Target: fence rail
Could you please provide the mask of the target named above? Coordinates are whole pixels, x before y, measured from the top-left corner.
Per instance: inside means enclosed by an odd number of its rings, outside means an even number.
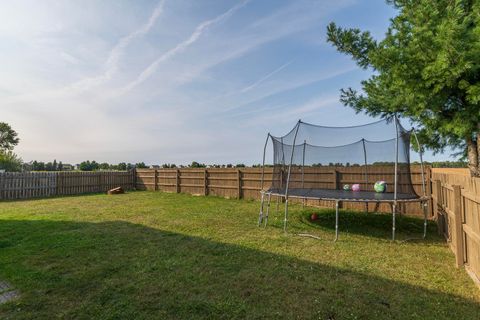
[[[463,175],[451,170],[437,169],[432,169],[432,196],[434,212],[434,216],[437,221],[439,234],[444,236],[448,242],[451,249],[455,254],[457,267],[465,266],[466,270],[475,282],[480,286],[480,178],[473,178],[467,175]]]
[[[59,195],[70,195],[101,192],[105,192],[110,189],[116,187],[121,187],[127,190],[133,189],[134,185],[135,175],[133,171],[113,171],[109,172],[33,172],[11,173],[0,173],[0,199],[4,200],[23,199],[54,196]]]
[[[198,169],[188,168],[177,168],[175,169],[136,169],[136,188],[140,190],[157,190],[169,192],[184,193],[199,195],[213,195],[230,198],[260,199],[262,168],[202,168]],[[305,187],[327,188],[334,189],[343,184],[364,181],[364,167],[315,167],[305,168]],[[372,180],[385,180],[388,184],[393,185],[394,176],[391,172],[392,168],[379,166],[368,170]],[[412,166],[411,171],[412,184],[420,195],[422,191],[422,176],[420,166]],[[402,203],[399,209],[402,212],[410,214],[423,215],[422,207],[417,203]],[[334,207],[334,201],[307,200],[306,205],[322,207]],[[380,204],[370,203],[367,210],[386,211],[392,211],[388,204]],[[346,203],[342,204],[343,208],[361,210],[367,209],[364,203]],[[265,168],[265,186],[272,182],[273,168]],[[298,174],[293,173],[291,183],[300,182]],[[426,167],[425,174],[428,182],[430,178],[430,168]],[[430,195],[430,187],[427,183],[427,195]],[[362,188],[371,188],[371,185],[362,185]]]

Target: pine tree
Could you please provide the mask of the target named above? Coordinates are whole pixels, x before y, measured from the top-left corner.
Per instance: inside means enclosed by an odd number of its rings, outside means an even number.
[[[419,126],[419,137],[422,143],[434,151],[442,151],[447,146],[458,147],[467,158],[470,171],[473,176],[480,176],[480,7],[480,1],[459,0],[455,1],[445,0],[392,0],[386,1],[398,10],[398,15],[392,19],[384,39],[380,41],[374,40],[369,32],[363,32],[358,29],[344,29],[332,23],[327,28],[328,39],[338,50],[351,56],[361,68],[373,70],[373,75],[361,83],[363,93],[350,88],[341,90],[341,102],[359,112],[365,112],[370,115],[386,117],[396,114],[409,119]]]

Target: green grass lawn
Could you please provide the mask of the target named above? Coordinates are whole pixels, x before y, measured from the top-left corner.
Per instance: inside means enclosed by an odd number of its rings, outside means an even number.
[[[334,244],[334,212],[330,210],[303,209],[292,205],[290,234],[284,234],[282,227],[283,214],[272,212],[269,226],[265,229],[256,227],[259,202],[152,192],[134,192],[117,196],[95,195],[0,203],[0,280],[7,281],[20,291],[21,297],[17,300],[0,306],[0,319],[51,319],[55,318],[80,319],[232,319],[282,318],[296,319],[480,319],[480,291],[463,270],[454,268],[454,256],[437,235],[434,224],[430,226],[427,241],[390,241],[391,215],[341,212],[339,241]],[[398,225],[398,239],[422,236],[422,219],[400,217]],[[312,211],[320,211],[320,219],[314,224],[307,219]],[[319,236],[322,240],[296,236],[301,231]]]

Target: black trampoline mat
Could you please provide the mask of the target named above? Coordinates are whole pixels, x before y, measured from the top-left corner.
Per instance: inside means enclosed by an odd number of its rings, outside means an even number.
[[[371,191],[349,191],[329,189],[290,189],[288,192],[288,197],[303,198],[308,198],[322,200],[332,200],[351,201],[394,202],[394,193],[379,193]],[[419,196],[415,194],[397,193],[397,201],[419,201],[423,200]],[[266,192],[268,194],[283,196],[285,195],[285,189],[271,189]]]

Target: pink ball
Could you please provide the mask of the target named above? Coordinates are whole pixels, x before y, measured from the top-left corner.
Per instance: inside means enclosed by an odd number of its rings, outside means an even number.
[[[360,191],[360,184],[353,184],[351,188],[352,188],[352,191]]]

